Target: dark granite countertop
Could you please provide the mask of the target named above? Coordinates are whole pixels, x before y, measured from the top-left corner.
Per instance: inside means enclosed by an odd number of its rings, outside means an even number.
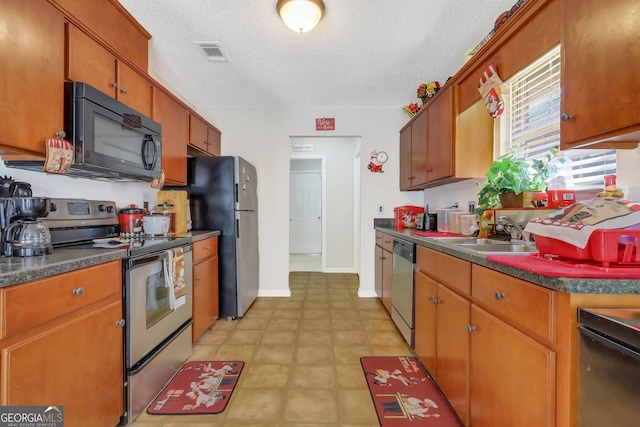
[[[117,248],[113,249],[72,249],[54,249],[53,254],[29,257],[0,257],[0,288],[43,278],[124,258],[128,254],[125,250]],[[194,231],[183,236],[191,238],[192,242],[220,235],[220,231]]]
[[[192,242],[194,242],[221,235],[221,233],[219,230],[213,231],[209,231],[199,230],[197,231],[192,231],[189,233],[192,239]]]
[[[443,240],[418,235],[414,229],[395,230],[391,221],[376,221],[374,228],[379,231],[404,239],[425,247],[436,250],[509,275],[552,289],[568,293],[603,294],[640,294],[640,280],[624,279],[597,279],[553,277],[520,269],[486,259],[486,256],[470,250],[465,250]]]
[[[54,249],[52,254],[28,257],[0,257],[0,287],[8,286],[55,275],[96,265],[123,258],[127,252],[122,249]]]

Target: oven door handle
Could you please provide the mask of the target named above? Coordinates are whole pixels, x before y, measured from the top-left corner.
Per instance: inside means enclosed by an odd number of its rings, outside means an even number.
[[[153,262],[162,261],[168,258],[168,251],[160,253],[135,259],[129,259],[128,263],[128,267],[130,270],[136,267]]]
[[[127,264],[127,269],[130,270],[135,267],[149,263],[158,261],[162,261],[168,257],[168,253],[173,249],[168,249],[162,252],[158,252],[151,254],[144,255],[133,258],[128,259]],[[191,244],[177,247],[182,249],[183,253],[192,252],[192,245]]]

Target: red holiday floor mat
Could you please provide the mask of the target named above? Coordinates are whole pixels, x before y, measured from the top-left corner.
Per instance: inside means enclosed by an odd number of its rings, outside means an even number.
[[[411,356],[389,357],[367,356],[360,359],[379,420],[382,427],[424,426],[437,427],[464,427],[464,425],[418,358]]]
[[[225,409],[244,366],[244,362],[238,361],[196,361],[185,363],[174,377],[147,409],[147,413],[158,415],[210,414],[216,414],[221,412]]]

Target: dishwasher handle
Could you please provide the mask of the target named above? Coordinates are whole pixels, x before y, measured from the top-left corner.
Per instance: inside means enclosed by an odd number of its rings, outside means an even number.
[[[413,264],[415,261],[415,244],[410,242],[394,238],[393,243],[393,253],[407,260]]]

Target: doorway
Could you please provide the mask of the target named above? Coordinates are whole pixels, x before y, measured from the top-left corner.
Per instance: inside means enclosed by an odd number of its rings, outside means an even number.
[[[326,273],[357,273],[359,268],[360,246],[360,137],[344,136],[330,137],[290,137],[290,271],[318,271]],[[318,199],[318,184],[320,188],[320,198]]]

